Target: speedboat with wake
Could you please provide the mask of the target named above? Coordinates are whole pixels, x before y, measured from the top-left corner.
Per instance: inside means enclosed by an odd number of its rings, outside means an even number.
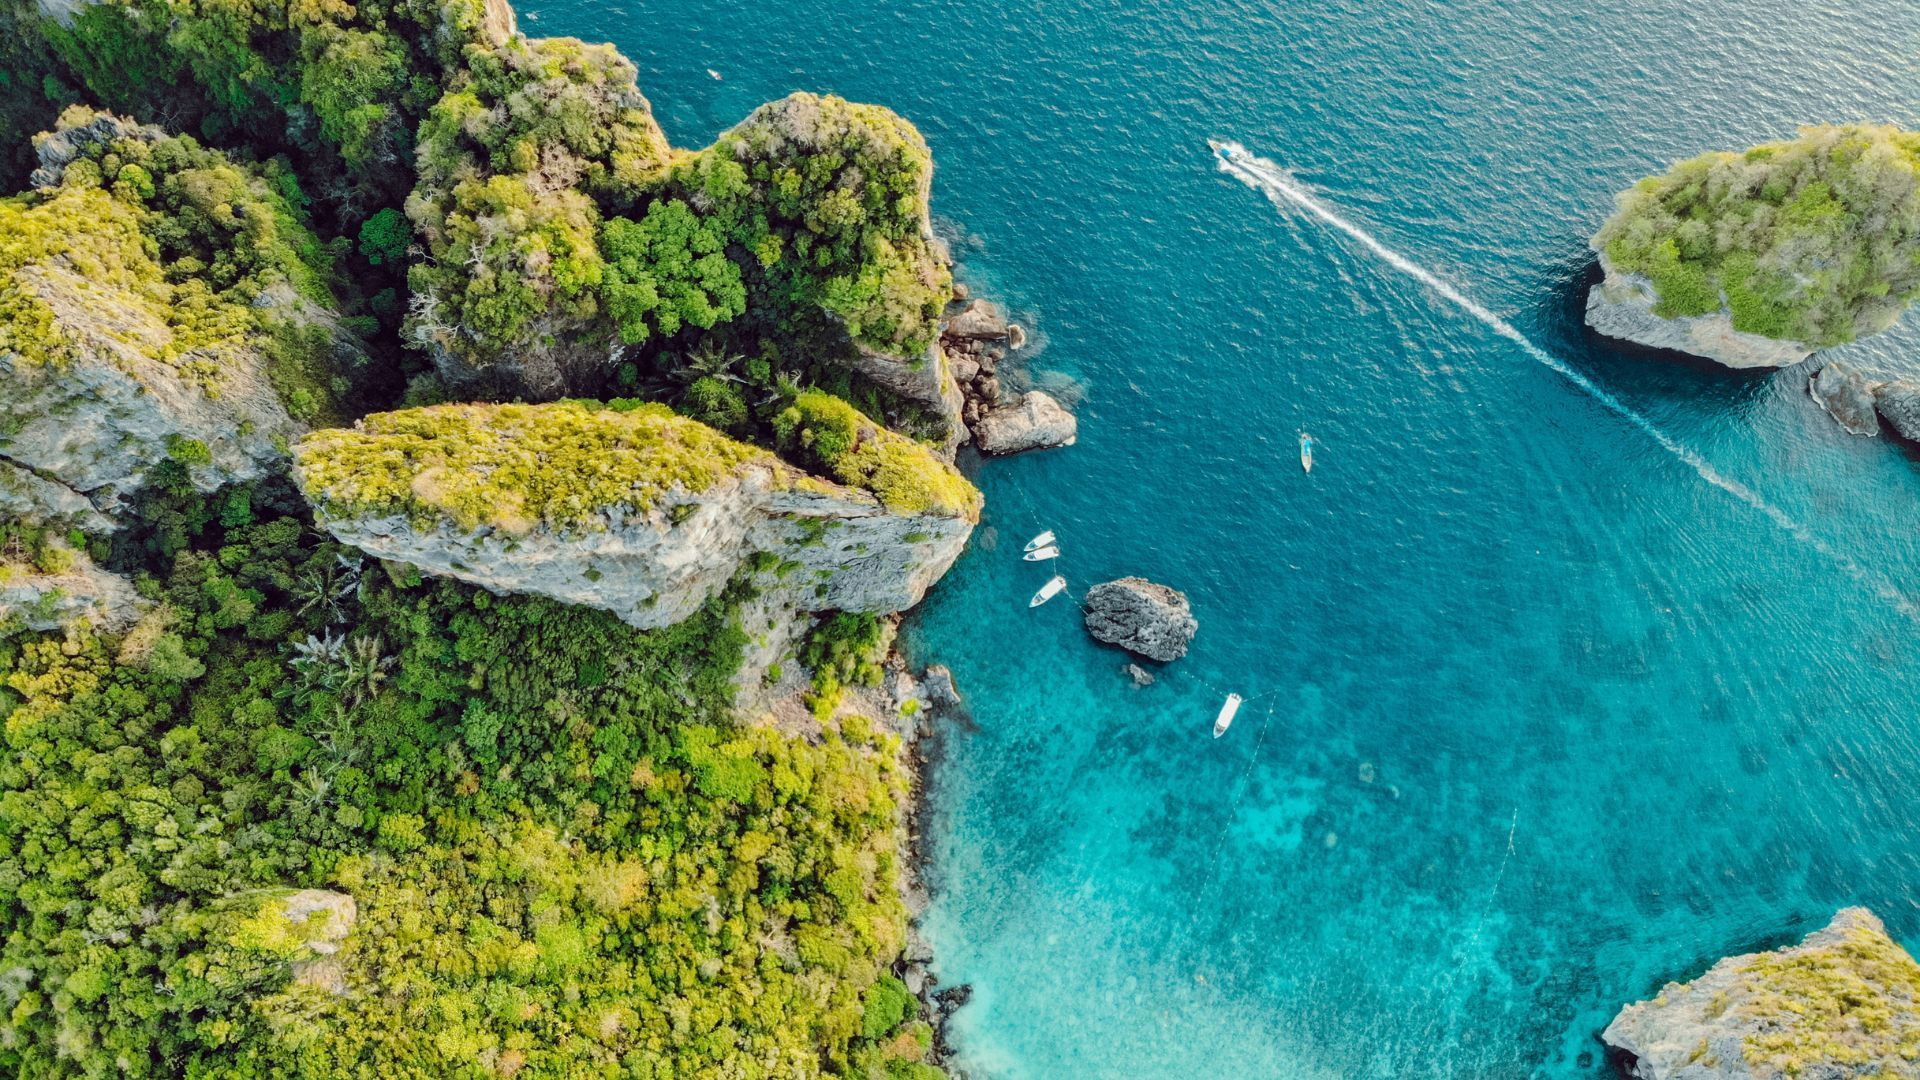
[[[1030,608],[1041,606],[1064,590],[1068,584],[1064,577],[1056,575],[1044,584],[1033,596],[1029,604]]]

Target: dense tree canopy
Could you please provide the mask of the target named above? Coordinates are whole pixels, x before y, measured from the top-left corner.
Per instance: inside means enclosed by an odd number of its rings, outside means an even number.
[[[1712,153],[1681,163],[1663,176],[1649,178],[1619,196],[1619,208],[1592,241],[1614,268],[1650,277],[1660,297],[1656,312],[1667,317],[1708,314],[1728,308],[1735,329],[1819,346],[1840,344],[1887,328],[1920,292],[1920,135],[1877,125],[1807,127],[1796,140],[1760,145],[1742,154]]]

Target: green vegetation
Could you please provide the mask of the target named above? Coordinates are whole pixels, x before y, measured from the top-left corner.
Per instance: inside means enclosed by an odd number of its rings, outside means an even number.
[[[1920,966],[1884,933],[1853,925],[1837,944],[1758,954],[1741,972],[1747,993],[1733,1006],[1741,1015],[1765,1022],[1760,1033],[1747,1035],[1743,1052],[1748,1064],[1796,1077],[1817,1064],[1869,1067],[1876,1063],[1920,1061],[1920,1019],[1913,1010],[1920,998]]]
[[[845,401],[817,391],[803,391],[775,418],[774,425],[781,449],[803,465],[845,483],[873,491],[890,510],[903,514],[929,513],[976,520],[982,502],[978,491],[951,465],[921,445],[874,424]]]
[[[62,169],[57,187],[0,201],[0,349],[30,364],[66,364],[84,347],[127,363],[128,352],[175,367],[183,376],[216,393],[232,350],[254,346],[265,353],[286,397],[304,390],[303,413],[312,418],[332,407],[332,335],[321,327],[317,344],[294,320],[295,295],[329,310],[334,305],[332,252],[310,232],[297,209],[298,183],[278,165],[249,170],[183,136],[167,137],[77,106],[66,111],[56,132],[43,136],[79,151]],[[103,348],[96,339],[105,335],[118,347]],[[275,288],[291,290],[284,299],[268,295]]]
[[[1663,176],[1646,179],[1619,196],[1619,208],[1592,241],[1615,269],[1651,278],[1660,299],[1654,312],[1665,317],[1702,315],[1729,309],[1735,329],[1816,346],[1838,345],[1889,327],[1920,290],[1920,135],[1877,125],[1806,127],[1796,140],[1762,145],[1740,154],[1712,153],[1679,164]]]
[[[667,145],[636,86],[633,66],[609,46],[589,47],[573,39],[515,40],[496,50],[474,46],[419,130],[418,182],[407,209],[432,259],[412,266],[409,279],[415,297],[408,330],[415,343],[445,351],[478,372],[490,369],[512,352],[553,346],[556,336],[598,334],[599,294],[606,267],[598,244],[601,204],[628,206],[665,164]]]
[[[622,411],[579,401],[547,405],[447,405],[368,416],[357,429],[328,429],[308,435],[296,449],[296,465],[305,493],[325,515],[403,514],[425,525],[445,519],[466,530],[486,526],[517,534],[542,524],[561,532],[604,527],[604,513],[622,506],[643,513],[670,490],[703,491],[748,462],[770,459],[766,452],[732,440],[656,404]]]
[[[670,631],[636,632],[606,614],[536,599],[502,598],[448,582],[403,584],[284,514],[289,492],[264,489],[146,507],[150,519],[177,524],[151,536],[142,588],[160,604],[125,640],[31,635],[0,643],[0,904],[12,1006],[0,1024],[0,1064],[23,1075],[656,1076],[916,1075],[924,1045],[894,985],[875,982],[903,942],[905,914],[892,886],[903,779],[892,746],[828,734],[816,745],[728,721],[730,677],[744,640],[723,602]],[[272,915],[261,899],[308,886],[351,894],[360,915],[339,956],[344,993],[290,979],[305,934]]]
[[[940,312],[951,291],[951,277],[924,234],[932,159],[917,130],[887,109],[802,93],[762,107],[708,149],[675,165],[668,189],[695,205],[712,207],[710,217],[748,273],[750,299],[776,319],[804,325],[825,311],[855,342],[894,355],[919,357],[934,342]]]
[[[886,110],[801,94],[760,110],[705,152],[670,151],[625,59],[609,47],[518,38],[479,0],[98,0],[59,22],[21,4],[0,12],[0,166],[19,183],[32,167],[26,137],[73,104],[41,143],[53,186],[0,200],[0,350],[54,379],[84,357],[165,363],[217,396],[230,364],[256,361],[294,417],[338,425],[359,411],[488,395],[634,394],[609,403],[433,404],[317,431],[293,451],[302,493],[282,478],[196,495],[221,444],[178,436],[146,471],[128,525],[107,538],[0,515],[0,563],[47,572],[94,564],[128,576],[151,608],[127,634],[0,632],[0,1068],[25,1076],[931,1078],[931,1031],[888,966],[905,944],[898,843],[907,783],[897,743],[827,705],[814,740],[741,725],[732,708],[745,584],[672,629],[637,632],[604,612],[488,593],[367,559],[315,530],[303,494],[322,515],[372,513],[504,531],[592,529],[610,507],[652,508],[671,489],[699,491],[779,449],[808,468],[875,492],[895,512],[977,518],[979,493],[929,450],[867,418],[914,415],[846,368],[850,348],[923,355],[951,283],[925,228],[929,155],[913,128]],[[877,677],[891,626],[870,616],[833,615],[806,642],[818,704]],[[359,918],[322,977],[308,977],[317,924],[290,924],[279,905],[301,888],[351,894]]]

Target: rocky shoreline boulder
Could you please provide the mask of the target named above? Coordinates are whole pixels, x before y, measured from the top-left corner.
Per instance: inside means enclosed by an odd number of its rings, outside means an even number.
[[[1624,1076],[1640,1080],[1767,1080],[1790,1077],[1842,1080],[1920,1076],[1920,965],[1886,934],[1883,924],[1865,908],[1842,909],[1827,926],[1790,948],[1723,959],[1692,983],[1668,983],[1653,1000],[1626,1006],[1602,1034]]]
[[[1167,662],[1184,657],[1198,627],[1185,594],[1136,576],[1095,585],[1088,593],[1084,603],[1086,628],[1094,638],[1156,661]]]
[[[1801,342],[1775,339],[1734,329],[1731,312],[1724,305],[1719,312],[1703,315],[1667,318],[1653,311],[1659,299],[1651,279],[1615,269],[1603,253],[1599,260],[1605,279],[1590,290],[1585,310],[1585,323],[1601,335],[1650,347],[1698,356],[1738,369],[1785,367],[1805,359],[1813,353],[1813,347]]]
[[[1866,436],[1878,435],[1880,427],[1876,412],[1876,383],[1846,361],[1835,360],[1824,365],[1809,381],[1809,392],[1838,423],[1851,434]]]
[[[1032,389],[1010,403],[999,405],[985,412],[972,424],[976,445],[984,454],[1003,455],[1030,450],[1070,445],[1077,440],[1077,419],[1049,394]]]

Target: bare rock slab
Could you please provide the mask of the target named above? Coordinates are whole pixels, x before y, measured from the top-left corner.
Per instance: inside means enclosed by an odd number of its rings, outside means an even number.
[[[1049,394],[1036,390],[1027,392],[1019,400],[987,410],[973,426],[976,445],[983,453],[1001,455],[1072,444],[1077,438],[1077,419]]]
[[[1094,638],[1156,661],[1169,662],[1185,655],[1198,627],[1186,596],[1174,589],[1137,577],[1129,577],[1093,586],[1085,600],[1085,626]]]

